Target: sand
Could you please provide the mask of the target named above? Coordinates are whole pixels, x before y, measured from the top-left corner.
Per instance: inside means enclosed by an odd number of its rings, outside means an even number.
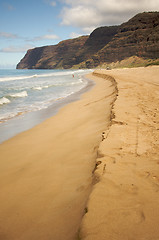
[[[0,240],[73,240],[77,239],[88,240],[159,240],[159,234],[159,143],[159,67],[155,67],[96,71],[93,75],[88,76],[97,83],[92,90],[84,94],[80,100],[69,104],[60,110],[58,114],[33,128],[16,136],[0,145]],[[97,169],[94,171],[95,164]]]
[[[0,240],[72,240],[78,238],[80,224],[83,216],[86,210],[85,208],[92,185],[93,173],[98,153],[98,147],[102,139],[102,131],[109,126],[111,109],[112,105],[116,96],[116,90],[114,82],[110,79],[105,79],[97,78],[96,85],[88,92],[84,94],[80,100],[69,104],[61,109],[57,115],[46,120],[42,123],[33,128],[22,133],[1,144],[0,145]],[[90,76],[94,81],[97,77]]]
[[[114,104],[111,116],[112,116],[110,127],[105,129],[103,139],[99,147],[98,152],[99,156],[96,160],[99,164],[95,173],[96,182],[90,195],[87,205],[87,212],[82,221],[80,234],[81,240],[158,240],[159,238],[159,142],[159,66],[129,69],[119,69],[107,71],[96,71],[95,75],[99,78],[103,77],[107,74],[115,78],[117,83],[118,93],[117,99]]]

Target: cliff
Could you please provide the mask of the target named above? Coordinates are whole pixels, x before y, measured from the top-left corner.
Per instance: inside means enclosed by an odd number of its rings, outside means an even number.
[[[18,69],[25,69],[23,68],[32,69],[50,69],[65,68],[65,69],[73,67],[90,58],[97,52],[105,46],[113,37],[117,32],[119,26],[113,26],[111,27],[103,27],[95,29],[89,36],[84,36],[77,38],[73,39],[65,40],[56,45],[40,47],[28,50],[24,57],[17,66]]]
[[[134,17],[127,22],[119,26],[118,32],[111,41],[100,50],[97,54],[97,56],[93,56],[90,62],[93,66],[97,66],[99,63],[119,61],[132,56],[136,56],[144,58],[151,59],[159,58],[159,12],[151,12],[149,13],[145,13],[139,14]]]
[[[90,68],[95,67],[103,63],[108,63],[122,60],[128,57],[135,56],[150,59],[148,58],[155,59],[159,58],[159,12],[146,12],[138,14],[127,22],[122,24],[119,26],[101,27],[96,29],[88,36],[83,36],[75,39],[71,39],[63,41],[56,45],[41,47],[29,50],[24,57],[17,66],[18,69],[29,68],[27,69],[35,68],[50,69],[65,68],[65,69],[74,67],[81,68]]]
[[[17,66],[18,69],[22,69],[26,68],[31,69],[37,68],[35,69],[45,69],[66,68],[70,68],[74,65],[77,64],[78,59],[77,56],[77,49],[81,49],[88,38],[88,36],[83,36],[75,39],[71,39],[63,41],[56,45],[55,45],[40,47],[28,50],[25,56],[24,57]]]

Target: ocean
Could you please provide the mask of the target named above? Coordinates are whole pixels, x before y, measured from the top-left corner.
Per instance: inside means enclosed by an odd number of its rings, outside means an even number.
[[[69,97],[77,93],[83,89],[88,85],[88,81],[83,76],[92,70],[39,70],[35,70],[0,69],[0,142],[9,138],[7,134],[12,131],[6,129],[7,126],[9,126],[10,121],[16,119],[29,113],[34,112],[49,108],[53,104],[55,108],[61,100],[65,103]],[[12,128],[14,127],[12,121]],[[6,137],[5,134],[5,130],[6,132]]]

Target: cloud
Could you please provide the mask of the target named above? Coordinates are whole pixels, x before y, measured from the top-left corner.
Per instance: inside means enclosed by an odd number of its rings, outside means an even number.
[[[94,25],[95,24],[100,21],[98,20],[101,17],[99,16],[98,18],[96,10],[92,8],[86,8],[83,6],[79,6],[81,5],[70,8],[64,8],[62,12],[63,17],[64,15],[62,22],[63,25],[72,25],[70,24],[76,25],[81,27]]]
[[[6,32],[0,32],[0,38],[13,39],[19,38],[18,35]]]
[[[48,40],[55,40],[59,39],[59,36],[58,36],[54,34],[48,34],[44,35],[36,37],[30,41],[35,41]]]
[[[7,53],[21,53],[25,52],[29,49],[35,47],[32,45],[27,44],[23,46],[11,46],[4,48],[0,49],[0,52]]]
[[[159,10],[159,4],[158,0],[150,0],[152,1],[146,0],[110,0],[112,1],[106,0],[75,0],[77,1],[71,0],[61,0],[65,5],[62,10],[60,15],[61,19],[61,25],[72,26],[80,28],[85,32],[89,33],[95,28],[102,25],[106,26],[111,25],[120,24],[125,21],[126,21],[132,17],[136,14],[140,12],[149,11],[155,11]]]
[[[45,39],[51,39],[56,40],[54,39],[59,39],[59,36],[58,36],[54,34],[47,34],[49,35],[45,35],[40,38]]]
[[[24,37],[18,36],[18,35],[6,32],[0,32],[0,38],[7,39],[20,39],[25,40],[30,42],[31,40],[31,42],[44,40],[48,39],[49,40],[55,40],[60,39],[58,38],[60,37],[55,34],[48,34],[40,36],[35,37],[32,39],[28,39]],[[52,32],[52,30],[49,31]]]
[[[72,38],[76,38],[81,36],[81,34],[73,32],[72,32],[69,37]]]

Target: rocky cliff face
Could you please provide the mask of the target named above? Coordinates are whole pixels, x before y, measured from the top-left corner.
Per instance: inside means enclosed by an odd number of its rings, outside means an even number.
[[[111,62],[119,60],[122,60],[127,57],[136,56],[146,58],[158,58],[159,56],[159,13],[155,12],[157,13],[145,13],[139,14],[134,17],[131,19],[126,23],[122,24],[119,28],[118,33],[114,36],[113,40],[108,43],[103,49],[98,52],[98,62]]]
[[[78,59],[77,54],[78,49],[81,49],[88,38],[88,36],[83,36],[76,39],[71,39],[63,41],[56,45],[42,47],[38,47],[38,48],[28,50],[25,56],[24,57],[17,66],[18,69],[25,69],[23,68],[32,69],[47,69],[66,68],[70,68],[74,65],[77,64]]]
[[[84,36],[74,39],[67,40],[63,41],[56,45],[37,48],[29,50],[27,53],[17,66],[17,68],[41,68],[45,69],[66,68],[78,67],[83,68],[90,68],[95,67],[105,62],[109,63],[115,61],[122,60],[128,57],[135,56],[154,59],[159,57],[159,12],[150,12],[148,13],[142,13],[138,14],[127,22],[120,25],[121,26],[101,27],[96,29],[88,36]]]
[[[74,39],[65,40],[56,45],[41,47],[36,48],[28,50],[24,57],[17,66],[18,69],[25,69],[23,68],[32,69],[52,69],[63,68],[67,69],[78,65],[82,62],[90,58],[97,52],[105,46],[113,37],[117,32],[118,26],[113,26],[111,27],[104,27],[98,28],[93,31],[90,36],[84,36]]]

